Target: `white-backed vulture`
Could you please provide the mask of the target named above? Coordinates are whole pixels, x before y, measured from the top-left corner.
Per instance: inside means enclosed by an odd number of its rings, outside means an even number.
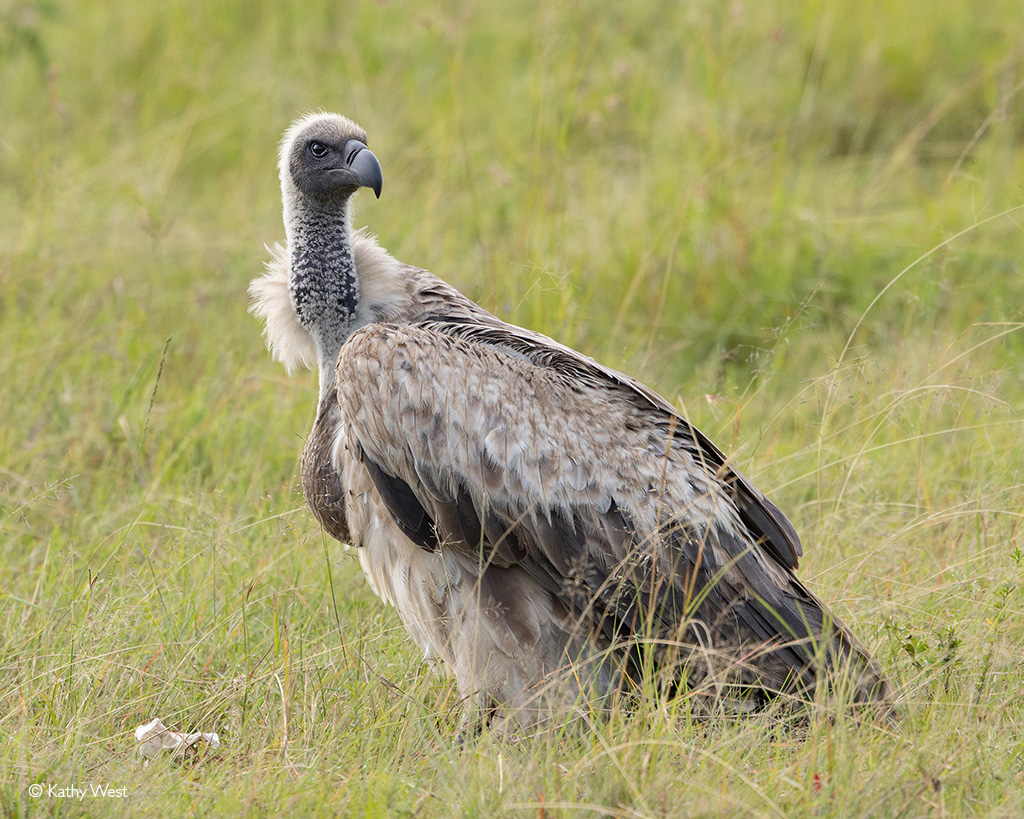
[[[466,724],[477,724],[499,709],[525,727],[572,708],[658,690],[745,711],[780,693],[806,700],[845,683],[850,701],[885,703],[890,691],[875,663],[850,633],[794,575],[802,547],[792,524],[723,455],[668,402],[643,385],[535,332],[503,323],[435,276],[392,259],[373,239],[350,230],[350,197],[361,186],[381,192],[382,173],[360,126],[336,114],[314,114],[298,120],[284,135],[279,164],[287,241],[250,289],[271,350],[286,366],[309,365],[320,369],[317,415],[302,456],[302,483],[308,505],[330,536],[355,545],[372,590],[393,606],[428,660],[450,668],[467,703]]]

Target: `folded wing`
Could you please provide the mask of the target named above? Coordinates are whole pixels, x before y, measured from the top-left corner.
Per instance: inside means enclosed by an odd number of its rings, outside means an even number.
[[[410,539],[426,550],[453,549],[474,557],[482,568],[519,566],[566,608],[581,628],[636,661],[641,638],[660,644],[659,657],[674,652],[692,667],[697,646],[703,674],[718,666],[732,666],[738,681],[774,691],[813,684],[812,665],[821,648],[861,656],[854,641],[792,574],[801,550],[794,529],[777,508],[726,463],[724,455],[661,398],[647,388],[541,336],[504,325],[432,317],[412,325],[377,324],[358,331],[343,346],[337,366],[338,396],[350,439],[391,515]]]

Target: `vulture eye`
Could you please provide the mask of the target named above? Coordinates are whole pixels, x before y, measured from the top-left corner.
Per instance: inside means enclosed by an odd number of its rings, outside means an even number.
[[[319,141],[313,141],[309,143],[308,148],[312,155],[317,158],[324,158],[328,153],[328,147]]]

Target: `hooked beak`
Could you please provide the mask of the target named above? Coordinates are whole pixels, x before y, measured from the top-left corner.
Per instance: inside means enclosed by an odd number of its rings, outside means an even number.
[[[344,144],[344,166],[330,171],[331,174],[344,174],[354,185],[370,188],[378,199],[381,194],[383,180],[381,167],[378,160],[362,141],[351,139]]]

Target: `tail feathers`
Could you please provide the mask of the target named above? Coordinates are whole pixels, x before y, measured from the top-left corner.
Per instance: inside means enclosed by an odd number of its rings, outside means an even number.
[[[799,587],[807,596],[778,598],[771,603],[759,598],[748,599],[733,607],[734,616],[719,617],[718,627],[710,632],[718,637],[717,644],[727,659],[719,670],[719,680],[746,688],[753,687],[767,695],[776,694],[795,696],[802,700],[813,701],[820,691],[833,698],[841,698],[854,704],[890,706],[892,698],[891,690],[878,665],[847,628],[805,589]]]

